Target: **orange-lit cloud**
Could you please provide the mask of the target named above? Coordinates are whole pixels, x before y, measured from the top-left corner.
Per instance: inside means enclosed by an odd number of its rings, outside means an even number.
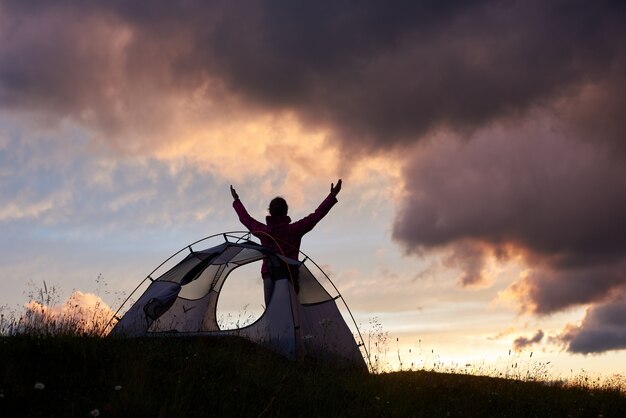
[[[170,163],[175,171],[177,164],[192,164],[201,172],[209,172],[236,184],[253,179],[269,178],[279,182],[271,187],[278,188],[292,194],[315,179],[322,178],[330,180],[337,176],[338,164],[337,149],[326,141],[325,132],[313,132],[304,130],[293,115],[260,115],[252,113],[239,115],[231,120],[227,119],[217,122],[193,121],[176,133],[176,140],[156,146],[152,153],[156,158]]]
[[[24,306],[25,312],[18,326],[37,332],[56,334],[81,334],[102,335],[109,331],[108,324],[113,315],[113,311],[100,297],[90,293],[84,293],[80,291],[74,291],[63,304],[50,306],[39,301],[30,301]]]

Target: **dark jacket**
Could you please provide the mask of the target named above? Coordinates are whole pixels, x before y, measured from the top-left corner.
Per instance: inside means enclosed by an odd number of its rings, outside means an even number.
[[[254,235],[260,239],[262,245],[273,250],[282,255],[297,260],[302,237],[308,232],[312,230],[317,223],[324,217],[337,202],[336,197],[331,193],[319,206],[314,212],[292,224],[290,216],[266,216],[266,225],[260,222],[251,217],[239,199],[234,200],[233,205],[241,223]],[[264,278],[269,277],[269,271],[265,261],[262,268],[262,274]]]

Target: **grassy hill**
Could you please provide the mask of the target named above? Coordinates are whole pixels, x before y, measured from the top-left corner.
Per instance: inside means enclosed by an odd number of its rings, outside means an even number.
[[[617,389],[593,389],[582,387],[565,387],[503,379],[421,371],[372,374],[351,370],[343,370],[312,362],[292,362],[260,347],[236,338],[175,338],[118,340],[87,337],[51,337],[43,338],[15,336],[0,338],[0,417],[43,416],[139,416],[162,417],[213,416],[387,416],[410,417],[626,417],[626,395]]]

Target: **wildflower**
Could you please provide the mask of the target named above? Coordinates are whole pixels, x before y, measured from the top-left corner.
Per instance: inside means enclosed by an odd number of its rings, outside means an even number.
[[[46,386],[42,383],[40,382],[37,382],[36,384],[35,382],[34,389],[40,390],[43,390],[45,387]]]
[[[97,408],[90,411],[90,415],[94,417],[96,417],[100,416],[100,412]]]
[[[122,386],[120,385],[116,385],[114,389],[117,391],[120,391],[122,388]]]

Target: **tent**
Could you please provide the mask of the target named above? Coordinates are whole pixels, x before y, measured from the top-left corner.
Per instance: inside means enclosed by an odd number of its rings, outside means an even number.
[[[342,363],[365,368],[364,357],[368,359],[360,332],[343,298],[327,275],[308,257],[302,253],[303,261],[289,259],[253,241],[250,232],[230,232],[207,237],[194,243],[174,254],[147,276],[120,307],[111,321],[117,321],[109,336],[126,337],[176,335],[210,336],[235,335],[269,347],[292,359],[308,356],[313,358],[332,359]],[[274,290],[266,309],[256,321],[242,328],[227,330],[220,329],[216,312],[221,291],[230,274],[238,268],[251,263],[258,263],[259,270],[262,259],[269,265],[275,280]],[[149,283],[148,287],[121,318],[117,315],[144,283]],[[193,247],[210,240],[218,241],[217,245],[198,250]],[[339,299],[355,332],[348,326],[337,305]],[[172,267],[157,276],[174,258],[185,256]],[[330,283],[331,293],[319,281]],[[299,291],[295,292],[294,279],[299,283]],[[251,280],[249,286],[262,286]]]

